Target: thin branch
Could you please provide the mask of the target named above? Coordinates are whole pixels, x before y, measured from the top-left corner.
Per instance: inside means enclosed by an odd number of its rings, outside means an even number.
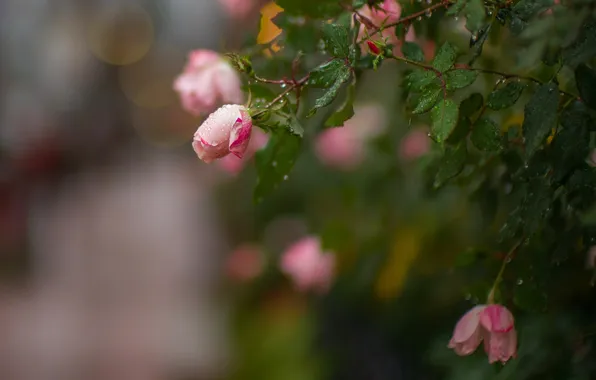
[[[450,0],[443,0],[441,2],[424,9],[420,11],[410,15],[402,18],[392,23],[387,24],[377,28],[369,33],[367,37],[361,39],[358,43],[362,42],[368,38],[373,36],[381,32],[385,29],[400,25],[400,24],[409,23],[414,20],[427,14],[439,8],[443,7],[447,7],[452,4]]]

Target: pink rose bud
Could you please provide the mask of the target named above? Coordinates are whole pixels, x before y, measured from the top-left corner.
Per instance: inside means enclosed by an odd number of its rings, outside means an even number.
[[[479,305],[468,311],[457,323],[450,341],[448,347],[454,349],[457,355],[464,356],[472,354],[483,339],[485,352],[488,353],[489,363],[494,363],[498,361],[504,363],[517,356],[517,335],[514,325],[514,320],[513,316],[509,310],[501,305]]]
[[[225,265],[226,275],[231,279],[240,282],[244,282],[249,281],[259,276],[262,271],[264,265],[262,253],[259,247],[251,245],[242,245],[234,250],[227,259]]]
[[[424,129],[417,128],[408,133],[401,141],[400,145],[399,154],[402,159],[406,161],[414,160],[424,155],[429,151],[430,147],[430,139],[428,136],[428,131]]]
[[[375,42],[368,40],[366,41],[369,49],[374,55],[380,55],[381,53],[381,49]]]
[[[217,161],[220,167],[225,171],[233,175],[240,173],[249,161],[255,154],[259,150],[265,147],[268,141],[268,135],[258,128],[253,128],[249,144],[242,158],[240,158],[235,155],[228,155]]]
[[[216,159],[224,157],[231,153],[238,158],[242,158],[249,144],[252,128],[252,120],[246,108],[241,105],[224,105],[208,117],[202,124],[195,133],[192,145],[198,157],[205,162],[209,163]]]
[[[300,291],[307,291],[312,290],[320,294],[325,293],[329,289],[333,279],[335,263],[335,258],[333,254],[322,251],[320,240],[315,237],[305,237],[292,245],[286,250],[281,259],[280,266],[281,271],[290,277],[293,281],[296,288]]]
[[[184,110],[196,116],[212,112],[222,104],[235,104],[242,103],[244,97],[241,88],[240,77],[227,60],[217,53],[209,50],[196,50],[191,52],[183,73],[176,78],[173,88],[179,94]]]

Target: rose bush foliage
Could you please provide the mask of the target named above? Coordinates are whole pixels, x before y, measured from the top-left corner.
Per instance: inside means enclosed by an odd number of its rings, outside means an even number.
[[[220,96],[220,107],[246,110],[240,118],[217,121],[221,109],[202,122],[227,133],[217,140],[218,152],[207,156],[203,140],[197,155],[206,161],[240,152],[232,148],[230,131],[248,124],[266,133],[269,140],[235,181],[222,186],[223,216],[239,244],[258,243],[268,259],[258,275],[250,274],[254,285],[241,292],[247,308],[280,292],[301,292],[311,306],[299,312],[317,322],[309,326],[296,322],[296,336],[318,336],[316,347],[331,358],[325,375],[311,366],[288,364],[285,371],[302,374],[302,378],[332,378],[557,379],[589,379],[596,375],[594,339],[596,307],[593,247],[596,243],[596,171],[593,152],[596,145],[596,14],[592,1],[512,0],[430,0],[426,1],[362,0],[278,0],[262,7],[262,16],[244,45],[227,51],[227,60],[241,76],[247,103],[232,105]],[[252,364],[266,359],[273,351],[251,349],[244,352]],[[239,368],[239,378],[251,378],[251,365]],[[273,335],[273,330],[255,324],[250,329]],[[230,75],[228,70],[213,70],[213,75]],[[206,77],[205,83],[231,83]],[[475,349],[483,340],[486,354]],[[241,156],[250,144],[243,139]],[[222,94],[235,91],[216,86]],[[209,103],[192,97],[194,104]],[[300,222],[286,224],[290,216]],[[295,358],[307,352],[287,354]],[[252,196],[245,190],[255,185]]]

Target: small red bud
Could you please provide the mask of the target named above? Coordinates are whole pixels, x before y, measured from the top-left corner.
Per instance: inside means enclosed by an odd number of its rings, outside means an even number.
[[[367,42],[368,47],[372,54],[379,55],[381,54],[381,50],[378,45],[377,45],[373,42],[369,40],[365,41]]]

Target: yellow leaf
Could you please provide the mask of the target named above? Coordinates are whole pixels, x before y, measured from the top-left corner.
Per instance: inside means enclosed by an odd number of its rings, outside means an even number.
[[[422,239],[422,233],[418,230],[409,228],[398,231],[395,237],[395,242],[391,252],[376,282],[376,293],[381,298],[392,298],[400,295],[407,277],[408,272],[419,253]]]
[[[523,123],[524,119],[524,115],[522,114],[514,114],[507,119],[503,125],[502,130],[503,132],[507,132],[507,130],[511,127],[515,125],[519,125],[520,126],[520,128]]]
[[[273,23],[272,19],[284,10],[276,4],[276,3],[272,1],[263,6],[260,12],[261,14],[260,29],[257,38],[257,44],[268,44],[281,34],[282,30]],[[278,43],[273,43],[270,48],[274,53],[280,50]],[[269,49],[265,51],[266,55],[270,55],[271,53]]]

